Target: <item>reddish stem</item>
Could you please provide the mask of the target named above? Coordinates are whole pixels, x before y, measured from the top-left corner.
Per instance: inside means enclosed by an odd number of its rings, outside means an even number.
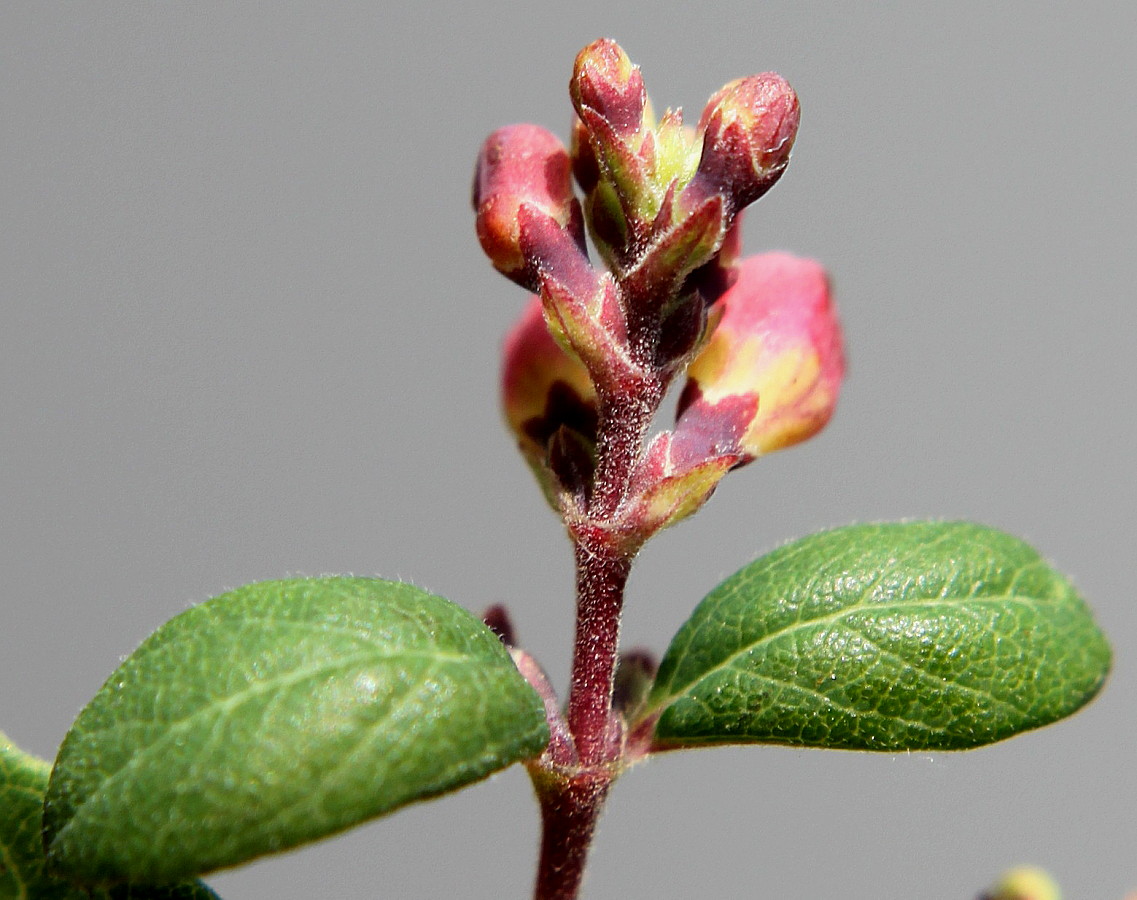
[[[578,772],[558,785],[548,785],[546,790],[539,789],[541,804],[543,832],[535,895],[535,900],[576,900],[583,877],[588,852],[599,815],[611,784],[611,775],[606,769],[591,773]]]
[[[601,527],[615,515],[626,496],[636,462],[652,419],[661,401],[662,385],[656,378],[631,379],[614,393],[601,392],[599,399],[599,419],[597,433],[597,462],[588,510],[589,520]]]
[[[660,384],[652,378],[631,379],[616,392],[601,394],[596,472],[586,521],[572,528],[576,563],[577,617],[567,719],[582,765],[588,766],[610,761],[619,748],[608,750],[616,739],[611,721],[612,693],[618,651],[619,629],[625,588],[637,542],[624,533],[619,520],[620,507],[628,495],[634,470],[649,425],[660,401]]]
[[[620,749],[611,719],[611,702],[618,648],[620,617],[625,587],[632,560],[606,542],[602,533],[586,535],[575,549],[577,565],[577,621],[567,719],[581,764],[587,767],[609,762]]]
[[[628,575],[639,542],[620,525],[621,506],[628,497],[636,462],[662,394],[661,381],[652,377],[635,380],[601,397],[596,471],[586,517],[571,527],[576,561],[577,617],[567,719],[578,759],[573,766],[550,765],[533,773],[542,812],[543,833],[535,900],[576,900],[595,826],[620,763],[624,740],[611,707],[618,651],[620,619]]]

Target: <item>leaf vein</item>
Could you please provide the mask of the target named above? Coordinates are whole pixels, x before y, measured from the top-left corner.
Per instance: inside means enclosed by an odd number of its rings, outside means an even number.
[[[961,603],[1019,603],[1028,607],[1037,601],[1033,599],[1007,595],[992,595],[984,597],[970,597],[965,600],[954,598],[949,600],[923,597],[880,603],[865,603],[864,594],[859,601],[834,612],[808,619],[799,618],[742,646],[713,666],[701,672],[678,688],[671,688],[669,693],[642,714],[641,719],[669,705],[687,692],[690,688],[719,671],[732,666],[736,660],[777,639],[801,629],[840,622],[844,617],[868,610],[874,612],[900,611],[923,607],[949,606],[956,609]]]
[[[122,766],[112,771],[99,770],[101,780],[78,804],[74,813],[56,834],[54,839],[57,843],[79,819],[79,810],[100,796],[104,791],[128,772],[139,767],[151,754],[158,752],[171,739],[207,717],[230,711],[266,693],[278,692],[307,680],[340,671],[365,662],[384,661],[394,658],[402,658],[406,654],[378,655],[371,651],[301,667],[287,674],[268,679],[252,681],[246,687],[223,699],[203,705],[184,717],[167,723],[157,738],[131,755]],[[409,654],[427,656],[433,660],[445,660],[464,663],[470,658],[451,654],[435,653],[431,654]],[[84,736],[114,730],[116,725],[102,729],[84,730]]]

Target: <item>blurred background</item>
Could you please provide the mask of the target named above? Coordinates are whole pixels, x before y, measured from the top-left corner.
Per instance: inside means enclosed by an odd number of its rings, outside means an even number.
[[[498,419],[498,345],[525,298],[480,255],[469,200],[473,161],[484,135],[505,123],[533,120],[568,137],[567,83],[576,51],[599,35],[617,38],[642,69],[657,109],[682,104],[693,122],[711,92],[735,77],[774,68],[800,93],[803,122],[788,174],[747,216],[746,251],[781,248],[820,258],[832,272],[852,365],[836,418],[819,438],[731,475],[702,513],[648,545],[631,580],[624,643],[662,650],[695,603],[722,578],[782,541],[850,521],[927,517],[972,518],[1024,536],[1079,584],[1115,645],[1115,670],[1100,700],[1070,721],[974,753],[889,755],[751,748],[672,754],[636,769],[618,784],[601,828],[585,890],[589,898],[729,897],[969,900],[1010,864],[1045,864],[1075,900],[1116,900],[1137,885],[1137,480],[1133,477],[1137,256],[1135,7],[1115,2],[1045,3],[623,2],[523,3],[489,0],[473,4],[8,4],[0,14],[0,194],[4,224],[0,247],[0,727],[22,747],[51,758],[72,718],[124,656],[165,619],[230,587],[291,574],[360,573],[410,580],[474,610],[506,602],[523,641],[564,689],[572,636],[571,560],[567,543]],[[517,767],[448,799],[420,805],[318,845],[207,879],[226,900],[285,898],[523,898],[531,891],[537,814],[523,770]]]

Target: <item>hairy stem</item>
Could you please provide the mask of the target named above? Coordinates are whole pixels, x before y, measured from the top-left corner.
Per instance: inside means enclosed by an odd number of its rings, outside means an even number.
[[[597,457],[596,470],[588,510],[589,518],[597,525],[603,525],[617,513],[622,502],[626,499],[633,470],[652,419],[661,402],[663,385],[656,379],[646,377],[634,380],[615,393],[602,393],[599,399],[599,420],[597,432]]]
[[[593,773],[577,772],[559,785],[540,792],[543,832],[535,895],[535,900],[575,900],[578,895],[595,826],[611,783],[611,776],[605,769]]]
[[[609,762],[618,750],[618,736],[611,721],[611,701],[618,650],[620,617],[625,587],[632,561],[601,540],[589,541],[587,537],[575,548],[577,563],[577,621],[567,719],[581,764],[586,767]]]
[[[577,605],[576,628],[567,719],[582,765],[589,766],[610,761],[619,748],[611,719],[612,694],[619,639],[619,628],[626,583],[638,542],[628,539],[620,519],[620,508],[629,495],[633,475],[650,423],[660,402],[661,384],[654,378],[631,379],[619,390],[601,395],[597,450],[597,467],[586,521],[573,528],[576,575]]]
[[[620,620],[627,580],[639,541],[622,526],[621,507],[629,497],[634,472],[648,428],[660,402],[663,386],[658,379],[650,377],[630,382],[617,391],[601,396],[596,471],[586,517],[571,527],[576,563],[577,620],[566,722],[577,754],[573,766],[550,766],[533,774],[541,805],[543,832],[535,900],[573,900],[577,898],[593,833],[612,782],[619,769],[623,745],[621,726],[612,712],[613,685],[618,655]]]

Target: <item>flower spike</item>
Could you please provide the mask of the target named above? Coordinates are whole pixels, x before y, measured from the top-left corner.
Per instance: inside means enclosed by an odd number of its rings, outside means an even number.
[[[775,184],[787,165],[800,118],[797,97],[783,78],[770,72],[733,81],[710,98],[695,129],[684,125],[679,109],[654,118],[641,73],[616,42],[604,39],[586,46],[577,57],[568,89],[576,112],[569,151],[545,128],[514,125],[491,134],[479,155],[474,187],[478,237],[496,268],[535,294],[506,342],[502,392],[508,423],[547,497],[573,531],[602,530],[627,551],[702,506],[727,471],[771,450],[803,440],[821,428],[832,413],[843,371],[841,340],[824,273],[816,264],[777,253],[739,263],[742,209]],[[688,371],[675,430],[649,438],[651,416],[671,382]],[[605,266],[590,261],[584,237],[585,222]],[[573,179],[583,192],[583,207],[573,195]]]

